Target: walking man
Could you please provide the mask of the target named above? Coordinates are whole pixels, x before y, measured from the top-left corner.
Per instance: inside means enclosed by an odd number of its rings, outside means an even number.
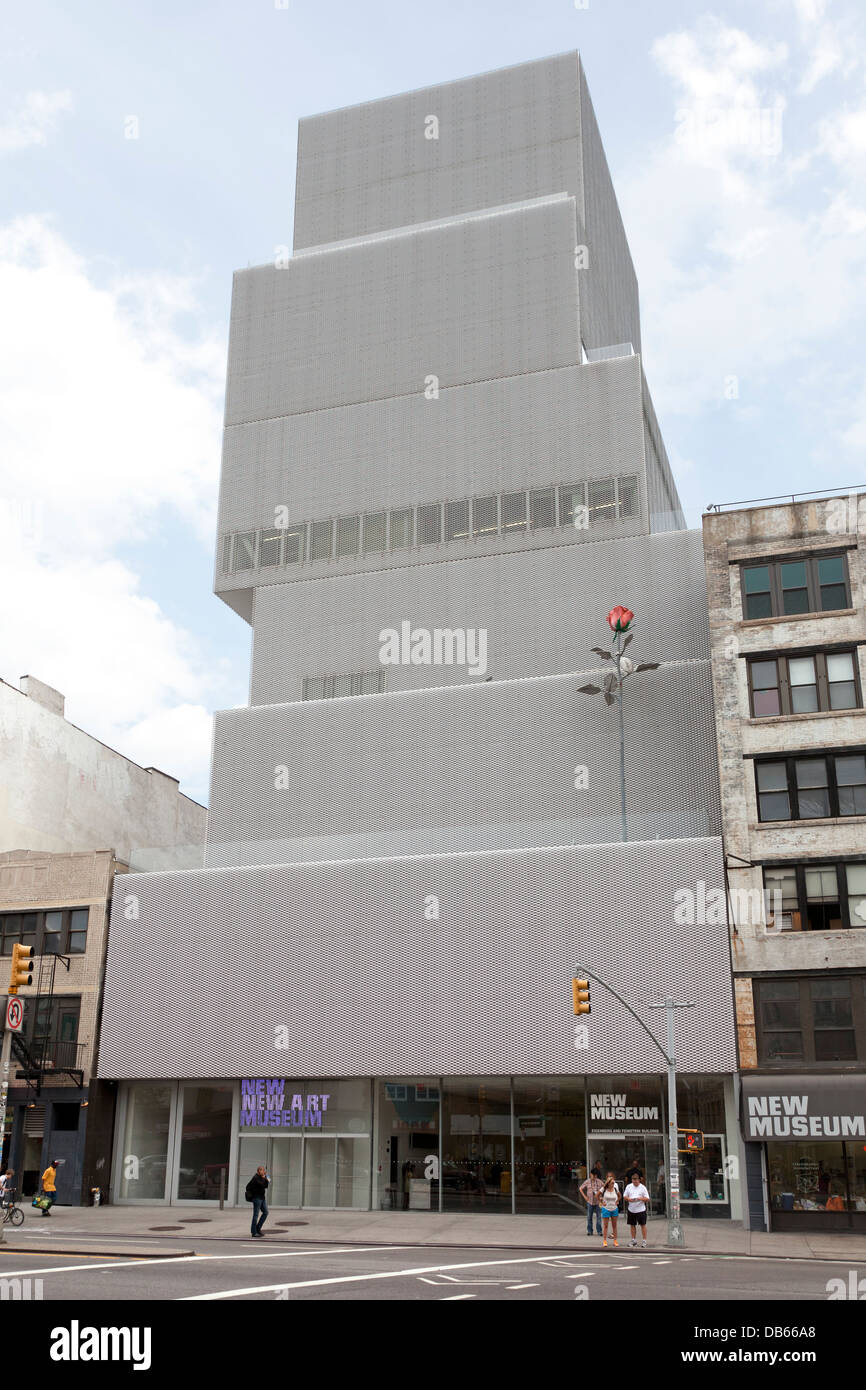
[[[581,1185],[579,1190],[587,1204],[587,1234],[591,1236],[593,1232],[593,1212],[595,1216],[596,1228],[596,1234],[602,1235],[600,1204],[601,1195],[604,1188],[604,1183],[593,1168],[589,1175]]]
[[[247,1186],[245,1196],[253,1203],[253,1210],[251,1224],[251,1236],[256,1237],[263,1237],[262,1227],[269,1214],[266,1196],[269,1180],[264,1166],[259,1166]]]
[[[56,1168],[58,1160],[56,1158],[51,1160],[49,1166],[42,1175],[42,1189],[46,1202],[42,1207],[42,1216],[50,1216],[50,1210],[56,1199]]]
[[[649,1201],[649,1193],[642,1181],[642,1172],[638,1169],[634,1173],[623,1194],[627,1205],[627,1223],[631,1231],[630,1247],[634,1247],[637,1243],[636,1237],[638,1227],[640,1227],[642,1236],[642,1247],[646,1248],[647,1205]]]

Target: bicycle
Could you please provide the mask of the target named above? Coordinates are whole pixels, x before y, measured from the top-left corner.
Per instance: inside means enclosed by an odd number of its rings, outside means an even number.
[[[8,1195],[4,1195],[4,1199],[2,1204],[3,1216],[3,1224],[10,1224],[16,1227],[22,1225],[25,1218],[24,1211],[15,1203],[15,1193],[13,1189]]]

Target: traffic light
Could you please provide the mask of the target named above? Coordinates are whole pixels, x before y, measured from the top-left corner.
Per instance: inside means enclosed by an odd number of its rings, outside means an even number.
[[[680,1129],[678,1132],[678,1148],[679,1152],[700,1151],[704,1150],[704,1136],[703,1132],[697,1129]]]
[[[32,968],[33,948],[16,942],[13,946],[9,987],[7,991],[9,995],[17,995],[19,987],[32,985]]]
[[[573,989],[573,1004],[575,1016],[591,1013],[589,979],[573,979],[572,983]]]

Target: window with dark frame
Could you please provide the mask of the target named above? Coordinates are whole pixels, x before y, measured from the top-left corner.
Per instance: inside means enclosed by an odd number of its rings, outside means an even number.
[[[862,703],[855,650],[834,652],[815,651],[811,653],[753,657],[747,661],[751,712],[755,718],[860,708]]]
[[[861,929],[866,927],[866,862],[841,860],[763,866],[763,877],[769,912],[769,929],[780,932]]]
[[[764,564],[741,564],[743,616],[746,620],[843,610],[851,606],[845,554],[839,554],[770,561]]]
[[[11,956],[13,946],[16,942],[33,947],[35,957],[46,954],[72,955],[86,952],[89,908],[66,908],[44,911],[0,913],[0,956]]]
[[[302,701],[312,701],[361,695],[385,693],[385,670],[381,667],[372,671],[321,676],[304,677],[302,685]]]
[[[755,760],[755,777],[759,821],[764,822],[833,818],[866,815],[866,750],[848,750],[839,753]]]
[[[825,975],[753,980],[759,1065],[783,1067],[793,1062],[808,1066],[831,1062],[844,1063],[866,1059],[866,976]]]

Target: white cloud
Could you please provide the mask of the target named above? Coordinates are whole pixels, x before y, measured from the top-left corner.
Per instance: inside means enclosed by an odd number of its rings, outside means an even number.
[[[0,647],[7,681],[27,671],[63,691],[71,720],[134,759],[177,776],[176,762],[201,791],[206,785],[209,743],[204,735],[205,709],[224,688],[225,668],[213,668],[191,634],[182,630],[143,590],[125,548],[129,541],[156,537],[166,520],[193,545],[213,546],[225,351],[217,337],[189,341],[176,327],[175,316],[196,307],[194,286],[179,279],[144,276],[98,285],[86,264],[46,222],[32,216],[0,228],[0,300],[4,305],[0,342],[0,578],[7,600],[0,610]]]
[[[863,237],[863,201],[844,159],[836,166],[821,157],[821,145],[839,131],[836,149],[850,151],[860,144],[860,123],[828,109],[820,134],[813,118],[788,120],[787,103],[795,101],[800,59],[777,42],[764,43],[709,16],[687,31],[665,36],[653,45],[653,55],[671,80],[671,106],[677,113],[699,99],[735,115],[754,109],[787,111],[781,149],[760,148],[737,136],[749,128],[730,117],[721,139],[687,142],[673,132],[619,189],[641,286],[649,376],[660,410],[696,415],[725,403],[725,379],[737,377],[737,412],[759,411],[764,400],[796,399],[798,381],[816,355],[831,356],[846,332],[852,332],[866,309],[866,248]],[[814,5],[809,11],[819,20],[823,11]]]
[[[38,90],[29,92],[20,106],[0,124],[0,153],[12,153],[36,145],[45,145],[56,127],[59,115],[72,110],[72,97],[69,91],[43,92]]]

